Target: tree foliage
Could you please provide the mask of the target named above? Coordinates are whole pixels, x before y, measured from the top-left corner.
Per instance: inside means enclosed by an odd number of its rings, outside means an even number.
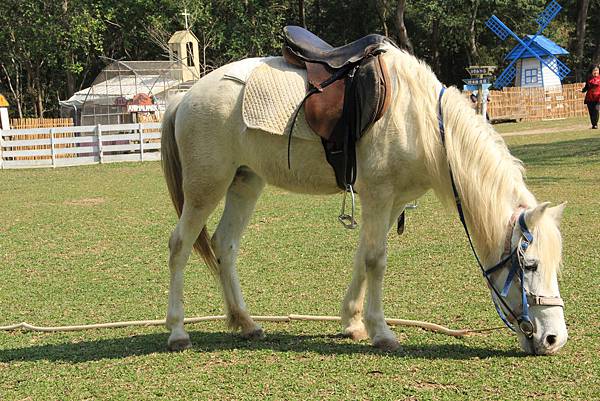
[[[412,44],[414,54],[429,63],[444,83],[459,84],[465,76],[465,67],[470,64],[504,65],[503,57],[515,43],[511,40],[502,42],[484,27],[484,23],[494,13],[519,35],[530,34],[536,31],[535,17],[546,7],[547,0],[317,0],[292,1],[270,0],[125,0],[6,0],[0,3],[0,92],[7,96],[12,108],[11,113],[26,116],[50,116],[58,114],[58,100],[68,98],[77,90],[90,84],[99,71],[112,59],[148,60],[165,58],[165,49],[157,42],[168,40],[168,34],[184,28],[183,7],[190,13],[191,28],[200,40],[201,57],[204,73],[231,61],[246,57],[279,54],[281,47],[281,28],[287,24],[301,24],[304,17],[307,28],[334,45],[344,44],[372,32],[386,33],[398,42]],[[581,79],[590,64],[600,62],[600,0],[559,0],[564,9],[543,33],[572,53],[565,61],[574,71],[569,80]],[[582,14],[587,29],[581,30]]]

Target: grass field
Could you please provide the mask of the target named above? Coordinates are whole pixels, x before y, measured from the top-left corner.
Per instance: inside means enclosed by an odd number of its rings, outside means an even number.
[[[337,323],[264,323],[267,339],[249,343],[228,332],[220,322],[187,326],[195,347],[178,354],[166,352],[166,328],[135,328],[55,334],[0,332],[0,400],[159,399],[224,399],[247,400],[271,399],[510,400],[595,400],[600,395],[600,247],[600,137],[594,130],[507,137],[510,148],[527,166],[528,184],[541,201],[569,202],[563,221],[565,251],[561,287],[571,340],[559,355],[548,357],[524,356],[508,329],[457,339],[412,328],[394,328],[403,346],[397,353],[385,354],[374,349],[366,342],[357,343],[338,337]],[[176,220],[157,162],[0,172],[0,326],[25,321],[40,325],[55,325],[165,318],[167,294],[167,238]],[[238,268],[247,304],[253,314],[311,314],[336,315],[350,277],[352,254],[358,233],[343,230],[336,221],[341,197],[306,197],[268,187],[245,236]],[[387,317],[429,320],[455,328],[500,326],[457,217],[443,210],[431,193],[420,199],[418,209],[408,212],[406,233],[401,237],[391,234],[384,300]],[[186,270],[186,316],[222,314],[219,291],[203,264],[195,257]]]

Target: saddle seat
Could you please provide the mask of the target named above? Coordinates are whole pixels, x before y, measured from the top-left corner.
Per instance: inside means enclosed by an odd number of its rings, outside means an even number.
[[[283,31],[286,44],[289,50],[297,57],[306,62],[313,62],[325,64],[334,70],[339,69],[349,64],[358,62],[388,41],[386,37],[375,34],[371,34],[348,44],[338,47],[334,47],[309,31],[299,26],[286,26]]]

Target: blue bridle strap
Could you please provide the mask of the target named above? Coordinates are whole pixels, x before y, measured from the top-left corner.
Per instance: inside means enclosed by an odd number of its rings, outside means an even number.
[[[443,119],[442,106],[442,98],[444,93],[445,93],[446,88],[447,87],[443,86],[442,87],[439,94],[438,101],[438,118],[439,130],[442,143],[445,148],[445,131]]]
[[[526,224],[525,219],[525,214],[523,213],[522,212],[518,219],[519,226],[522,232],[522,234],[526,241],[522,241],[521,246],[523,250],[526,250],[531,242],[533,242],[533,236],[531,232],[529,230]]]
[[[501,319],[507,328],[509,328],[511,331],[516,332],[516,331],[514,327],[509,321],[506,315],[500,307],[498,303],[494,298],[495,294],[492,298],[493,304],[498,315]]]
[[[509,321],[507,315],[503,310],[498,303],[499,302],[518,324],[525,335],[529,337],[533,334],[533,326],[529,317],[529,307],[525,288],[524,275],[524,271],[520,263],[519,257],[518,248],[513,249],[508,256],[504,258],[491,268],[485,269],[482,264],[474,247],[467,225],[461,202],[455,182],[449,160],[448,159],[449,176],[458,213],[472,251],[484,277],[493,293],[492,300],[499,316],[506,326],[513,331],[516,331],[514,327]],[[511,285],[518,271],[521,284],[522,312],[518,318],[516,314],[508,304],[504,298],[508,295]],[[527,226],[525,220],[525,211],[518,217],[518,223],[522,233],[522,238],[520,242],[521,248],[524,252],[533,240],[533,236]],[[503,288],[500,293],[491,280],[490,275],[504,267],[511,260],[511,267]],[[442,98],[446,88],[442,86],[438,99],[438,119],[439,129],[442,145],[446,150],[445,137],[445,129],[443,120],[442,103]]]
[[[505,283],[501,292],[501,296],[505,297],[507,296],[510,289],[510,287],[519,267],[518,264],[513,262],[510,269],[506,279]]]

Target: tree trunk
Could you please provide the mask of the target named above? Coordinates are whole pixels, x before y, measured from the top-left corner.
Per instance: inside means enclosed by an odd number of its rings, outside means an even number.
[[[37,103],[38,115],[40,119],[43,118],[44,111],[44,105],[42,93],[40,88],[38,88],[37,97]]]
[[[71,97],[75,93],[76,83],[76,77],[74,73],[69,70],[69,66],[73,66],[75,63],[75,57],[71,50],[65,57],[66,89],[65,94],[67,99]],[[69,0],[63,0],[62,5],[62,10],[63,14],[62,18],[65,31],[69,31],[70,28],[68,14],[69,16]]]
[[[298,1],[299,21],[300,25],[305,28],[308,26],[306,26],[305,7],[305,2],[304,0],[300,0]]]
[[[17,106],[18,114],[19,118],[23,118],[22,95],[23,96],[21,87],[20,78],[20,72],[19,72],[16,77],[16,93],[18,94],[17,101]]]
[[[600,63],[600,41],[596,43],[596,45],[595,50],[592,56],[592,64],[596,65],[597,67]]]
[[[432,23],[431,44],[431,55],[432,59],[431,62],[431,66],[436,75],[439,76],[441,72],[441,67],[440,52],[438,44],[439,44],[439,20],[435,19]]]
[[[389,38],[389,32],[387,22],[387,5],[385,0],[376,0],[376,7],[377,11],[383,30],[384,35]]]
[[[396,12],[396,21],[398,32],[398,45],[402,48],[408,51],[409,53],[414,54],[414,49],[408,35],[404,20],[404,11],[405,13],[406,0],[398,0]]]
[[[76,75],[67,69],[66,74],[66,99],[70,98],[75,92],[76,90]],[[75,62],[74,55],[70,54],[67,60],[67,62],[74,66]]]
[[[37,113],[39,118],[43,118],[43,115],[45,110],[44,99],[44,95],[42,87],[41,72],[39,68],[36,71],[35,87],[36,97],[36,101]]]
[[[15,86],[13,86],[10,74],[9,73],[4,64],[0,64],[5,76],[10,90],[14,99],[18,114],[19,118],[23,118],[22,106],[21,105],[22,99],[21,101],[22,94],[20,88],[20,70],[14,59],[12,60],[15,67]]]
[[[575,48],[576,66],[576,78],[580,81],[584,78],[585,74],[583,63],[583,58],[585,39],[586,28],[586,24],[589,6],[589,0],[578,0],[578,10],[576,30],[576,44]]]
[[[471,19],[469,29],[469,39],[467,57],[468,55],[468,61],[470,65],[474,65],[479,62],[479,57],[476,38],[476,26],[477,16],[479,4],[479,0],[472,0]]]

